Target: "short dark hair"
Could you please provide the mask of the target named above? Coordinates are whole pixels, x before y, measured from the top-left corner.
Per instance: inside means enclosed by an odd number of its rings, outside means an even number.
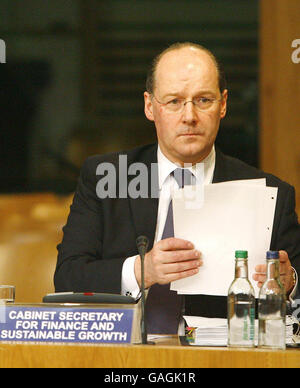
[[[212,52],[203,46],[199,44],[190,42],[186,42],[182,43],[178,42],[171,45],[164,50],[153,59],[152,63],[147,75],[146,84],[146,89],[149,94],[153,94],[155,86],[155,75],[158,63],[163,56],[168,52],[176,50],[187,47],[193,47],[197,49],[201,50],[207,53],[211,58],[215,64],[218,74],[219,88],[221,93],[227,88],[227,84],[225,75],[223,67],[221,63],[217,59]]]

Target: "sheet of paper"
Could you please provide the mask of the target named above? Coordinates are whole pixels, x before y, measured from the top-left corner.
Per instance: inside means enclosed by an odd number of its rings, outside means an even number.
[[[275,208],[277,196],[277,188],[267,187],[260,183],[251,181],[245,182],[235,181],[208,185],[201,188],[194,186],[188,186],[173,194],[174,231],[175,237],[186,239],[193,242],[196,249],[202,252],[203,266],[199,268],[199,273],[191,277],[171,283],[171,289],[183,294],[195,294],[218,295],[226,296],[230,285],[234,278],[234,271],[235,261],[234,254],[236,250],[248,250],[248,256],[249,278],[254,288],[257,297],[259,290],[252,278],[256,264],[265,264],[265,254],[270,246]]]
[[[200,328],[204,329],[208,329],[220,327],[228,329],[227,328],[227,319],[221,318],[210,318],[195,316],[185,316],[184,314],[183,318],[184,318],[186,322],[188,327]]]
[[[266,187],[266,178],[261,178],[257,179],[250,179],[234,181],[229,181],[217,183],[212,184],[215,186],[217,185],[221,185],[223,186],[235,184],[242,185],[258,185]]]

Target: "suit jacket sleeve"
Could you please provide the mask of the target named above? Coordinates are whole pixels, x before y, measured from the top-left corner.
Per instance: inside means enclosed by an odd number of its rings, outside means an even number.
[[[66,291],[81,292],[89,291],[98,292],[121,293],[121,274],[123,263],[126,257],[105,259],[102,255],[102,244],[103,232],[102,205],[101,201],[96,194],[96,171],[89,159],[84,164],[81,172],[77,188],[66,225],[63,230],[64,234],[63,241],[58,247],[58,259],[54,279],[55,288],[56,292],[62,292]]]

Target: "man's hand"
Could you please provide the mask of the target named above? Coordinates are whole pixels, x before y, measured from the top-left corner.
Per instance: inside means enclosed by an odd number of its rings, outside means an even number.
[[[292,289],[294,285],[293,272],[293,271],[287,252],[283,251],[279,251],[280,255],[280,278],[281,282],[285,287],[286,292],[289,293]],[[257,284],[259,288],[261,288],[266,279],[266,264],[262,264],[264,265],[257,265],[255,268],[256,273],[253,275],[253,279],[258,282]]]
[[[163,284],[167,284],[173,281],[191,276],[196,274],[203,263],[201,259],[200,260],[201,255],[199,251],[195,250],[193,244],[188,241],[171,237],[157,242],[153,247],[145,256],[144,264],[145,274],[145,288],[148,288],[156,283]],[[140,258],[139,255],[135,262],[135,276],[140,287],[141,285],[141,265]]]

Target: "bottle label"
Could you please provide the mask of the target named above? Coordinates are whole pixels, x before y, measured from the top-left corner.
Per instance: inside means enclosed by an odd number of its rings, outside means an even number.
[[[243,340],[253,340],[255,335],[255,310],[254,308],[250,308],[250,327],[248,327],[249,319],[248,313],[249,313],[247,309],[244,310],[244,317],[243,336]]]
[[[250,323],[251,321],[250,326],[250,340],[254,340],[255,334],[255,308],[250,308]]]
[[[244,311],[244,320],[243,335],[243,340],[248,340],[248,324],[247,319],[248,313],[246,309]]]

